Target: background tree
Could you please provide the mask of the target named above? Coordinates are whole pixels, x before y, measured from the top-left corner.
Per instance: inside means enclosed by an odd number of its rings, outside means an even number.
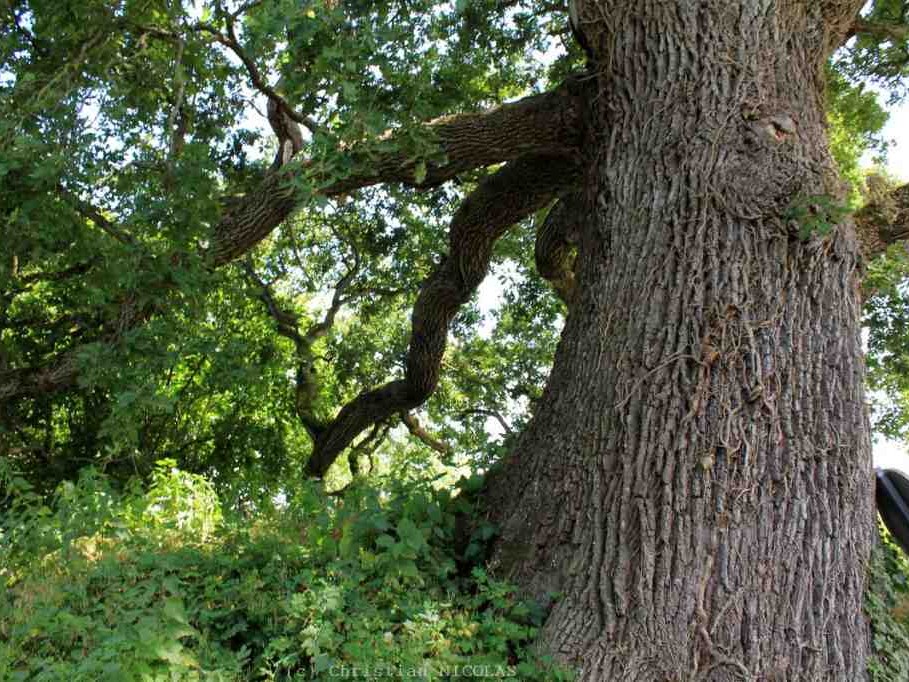
[[[394,424],[449,462],[456,451],[501,461],[483,496],[499,533],[491,562],[541,603],[552,604],[540,642],[590,679],[856,678],[864,675],[869,644],[860,601],[872,529],[868,425],[864,404],[860,296],[866,264],[906,235],[906,189],[878,187],[872,201],[850,217],[840,170],[849,172],[884,120],[854,79],[875,76],[899,94],[906,42],[904,3],[876,2],[864,18],[858,2],[801,3],[795,0],[688,3],[577,2],[579,25],[593,53],[590,65],[568,35],[564,7],[543,2],[274,2],[239,4],[21,2],[9,5],[3,27],[3,239],[0,377],[4,454],[47,489],[91,461],[127,478],[166,455],[214,478],[239,507],[307,475],[349,477],[331,466],[346,452],[349,472],[362,473]],[[493,332],[477,334],[475,293],[493,260],[511,280]],[[864,288],[881,296],[898,293],[903,261],[891,256]],[[250,98],[263,105],[271,134],[266,142],[251,118]],[[561,316],[567,319],[545,392],[539,393]],[[829,151],[827,104],[833,108],[839,169]],[[485,425],[499,422],[505,442],[491,448]],[[552,282],[561,302],[541,285],[535,271]]]

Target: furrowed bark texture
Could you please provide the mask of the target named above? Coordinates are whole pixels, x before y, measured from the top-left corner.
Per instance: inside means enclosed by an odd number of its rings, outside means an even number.
[[[909,185],[903,185],[894,189],[885,195],[866,205],[855,214],[857,232],[867,258],[872,258],[884,252],[892,244],[909,238]]]
[[[574,265],[576,257],[576,247],[582,226],[587,217],[586,208],[582,193],[576,192],[563,197],[554,205],[537,231],[534,251],[535,263],[538,274],[549,282],[561,299],[570,307],[575,291]]]
[[[824,130],[822,62],[855,4],[760,0],[683,2],[612,0],[583,6],[583,24],[597,55],[599,95],[592,99],[591,171],[576,269],[577,289],[545,394],[510,458],[491,475],[485,496],[490,517],[502,530],[493,553],[493,568],[551,606],[540,645],[580,671],[580,681],[654,680],[865,680],[868,632],[862,613],[864,574],[873,524],[869,431],[864,402],[859,323],[860,249],[852,223],[837,226],[831,234],[802,239],[785,215],[800,196],[839,194]]]

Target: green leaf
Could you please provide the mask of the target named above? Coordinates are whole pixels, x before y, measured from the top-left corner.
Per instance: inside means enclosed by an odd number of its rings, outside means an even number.
[[[417,552],[425,546],[425,540],[423,535],[419,528],[415,525],[411,519],[405,517],[400,520],[396,528],[396,532],[403,542]]]
[[[381,548],[388,549],[395,545],[396,543],[395,539],[391,536],[387,534],[382,534],[376,538],[376,545]]]
[[[188,620],[185,611],[184,605],[181,599],[175,598],[168,598],[165,602],[163,611],[167,617],[179,623],[188,624]]]
[[[414,172],[414,180],[415,184],[419,185],[423,183],[427,176],[427,165],[425,161],[421,161],[416,164]]]

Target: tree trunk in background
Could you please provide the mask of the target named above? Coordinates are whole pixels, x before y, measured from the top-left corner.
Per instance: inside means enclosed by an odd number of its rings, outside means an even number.
[[[592,101],[587,188],[589,215],[576,268],[579,290],[567,322],[546,392],[507,465],[491,477],[486,503],[502,532],[494,553],[493,567],[541,599],[558,592],[542,634],[541,646],[582,671],[580,680],[864,680],[869,638],[861,601],[873,525],[869,428],[864,401],[859,298],[860,255],[851,224],[803,239],[788,213],[794,207],[826,204],[817,196],[843,196],[825,138],[822,65],[831,47],[830,7],[848,15],[857,3],[756,0],[685,2],[611,0],[582,8],[585,30],[597,56],[599,96]]]

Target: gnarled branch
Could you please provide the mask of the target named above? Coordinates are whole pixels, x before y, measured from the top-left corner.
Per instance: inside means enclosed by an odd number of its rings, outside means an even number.
[[[355,149],[349,154],[357,163],[348,176],[325,185],[317,191],[324,196],[336,196],[375,184],[398,183],[414,187],[433,187],[470,170],[512,160],[528,154],[571,154],[577,147],[581,106],[576,98],[582,85],[570,78],[563,86],[544,94],[536,95],[480,113],[471,113],[441,118],[426,124],[426,132],[437,140],[439,153],[447,160],[443,163],[426,165],[425,175],[417,172],[420,161],[397,150],[363,157]],[[292,213],[301,199],[295,185],[298,176],[315,172],[311,163],[288,167],[268,175],[256,190],[242,198],[216,226],[211,255],[216,266],[228,262],[245,253],[263,239]]]
[[[552,285],[558,295],[566,305],[570,306],[574,298],[575,290],[574,264],[577,245],[583,220],[584,202],[580,192],[574,192],[559,199],[549,212],[537,231],[535,246],[535,262],[538,273]]]
[[[909,183],[897,188],[867,204],[853,215],[856,229],[865,257],[871,259],[881,254],[892,244],[909,238]]]
[[[336,196],[379,183],[400,183],[415,187],[428,187],[438,185],[466,171],[516,159],[529,154],[572,154],[577,150],[584,83],[575,78],[571,78],[555,90],[494,108],[485,112],[463,114],[441,118],[426,124],[426,131],[437,139],[439,153],[446,159],[444,163],[427,165],[425,175],[416,172],[420,162],[395,149],[374,155],[359,154],[357,149],[348,150],[355,167],[345,178],[328,183],[317,190],[324,196]],[[311,163],[287,165],[267,174],[257,189],[236,201],[215,227],[211,246],[207,254],[213,266],[223,265],[245,254],[291,215],[302,199],[294,181],[301,174],[312,176],[318,171]],[[44,366],[17,369],[0,373],[0,400],[50,393],[74,387],[78,375],[78,364],[71,354]],[[132,241],[130,236],[112,231],[113,225],[102,222],[98,225],[122,241]],[[130,316],[137,322],[147,318],[152,311]],[[104,216],[85,214],[94,220]]]
[[[577,185],[581,170],[573,157],[534,155],[517,159],[483,181],[463,203],[453,217],[449,232],[450,253],[423,284],[412,314],[412,330],[404,378],[362,393],[343,408],[316,441],[308,466],[310,475],[321,477],[345,448],[366,428],[399,412],[410,410],[425,402],[437,386],[450,323],[459,309],[470,297],[485,277],[495,241],[512,225],[541,208],[568,189]]]
[[[909,39],[909,26],[900,24],[895,24],[872,21],[859,17],[853,22],[850,33],[850,37],[854,35],[864,35],[869,36],[883,40],[889,40],[893,42],[903,42]]]
[[[32,397],[53,392],[63,386],[67,387],[73,385],[78,374],[77,357],[73,354],[67,354],[54,363],[38,368],[27,368],[10,370],[0,373],[0,402],[15,397]]]

